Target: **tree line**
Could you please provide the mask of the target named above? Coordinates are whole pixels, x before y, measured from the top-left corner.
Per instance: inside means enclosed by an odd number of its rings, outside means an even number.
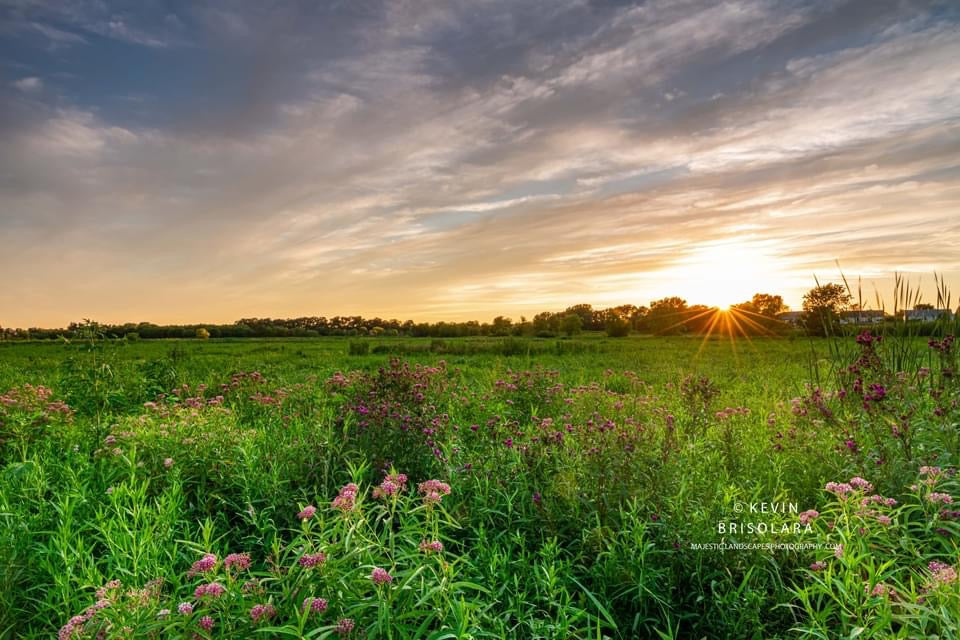
[[[612,337],[622,337],[634,333],[661,335],[724,333],[751,335],[782,335],[799,332],[816,335],[839,332],[841,314],[853,308],[851,294],[841,285],[829,283],[815,287],[804,296],[802,315],[793,322],[785,322],[783,314],[789,310],[781,295],[761,293],[724,311],[702,304],[690,304],[679,296],[664,297],[645,306],[627,304],[601,309],[588,304],[577,304],[557,312],[547,311],[517,320],[501,315],[488,322],[429,322],[356,316],[307,316],[295,318],[245,318],[229,324],[211,324],[207,323],[160,325],[148,322],[117,324],[102,324],[87,320],[72,323],[64,328],[0,328],[0,339],[71,339],[95,336],[133,339],[196,338],[249,338],[347,336],[394,336],[447,338],[481,336],[522,336],[545,337],[572,336],[585,332],[603,332]]]

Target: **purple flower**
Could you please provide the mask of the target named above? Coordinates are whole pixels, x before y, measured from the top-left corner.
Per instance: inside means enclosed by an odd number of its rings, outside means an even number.
[[[347,618],[342,619],[338,620],[335,630],[339,635],[346,635],[352,632],[354,628],[355,624],[353,619]]]
[[[257,604],[252,607],[250,611],[250,616],[253,622],[256,623],[264,619],[270,619],[276,614],[276,610],[272,604]]]
[[[392,582],[393,578],[387,571],[379,567],[375,567],[370,576],[375,585],[380,586]]]
[[[239,570],[245,570],[249,568],[251,564],[251,559],[248,553],[232,553],[227,556],[224,561],[224,565],[225,569],[229,570],[233,567],[235,567]]]
[[[206,553],[201,559],[194,562],[187,575],[191,576],[212,571],[216,567],[217,561],[217,555],[210,553]]]
[[[822,561],[816,561],[809,566],[810,570],[815,571],[820,571],[826,568],[827,566],[826,562]]]
[[[328,607],[328,601],[322,598],[306,597],[303,602],[302,609],[305,611],[309,610],[312,613],[323,613]]]
[[[188,602],[181,602],[178,606],[177,610],[180,614],[185,615],[189,615],[193,613],[193,605]]]
[[[305,554],[300,557],[299,562],[300,566],[304,568],[311,568],[322,565],[325,561],[326,557],[324,553],[320,552],[313,554]]]
[[[212,617],[208,616],[204,616],[200,618],[198,623],[200,627],[207,631],[210,631],[214,625],[214,621]]]

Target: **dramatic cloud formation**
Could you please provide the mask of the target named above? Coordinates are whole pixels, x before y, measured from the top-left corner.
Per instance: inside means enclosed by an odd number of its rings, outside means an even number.
[[[0,4],[0,158],[0,325],[59,325],[87,316],[103,321],[228,321],[247,316],[362,314],[421,319],[513,317],[576,303],[639,304],[674,293],[707,305],[737,302],[757,291],[781,292],[794,307],[815,278],[837,279],[837,258],[847,274],[888,296],[894,270],[930,287],[935,270],[960,290],[960,7],[954,1],[858,0],[709,2],[705,0],[337,1],[310,3],[127,3],[19,0]]]

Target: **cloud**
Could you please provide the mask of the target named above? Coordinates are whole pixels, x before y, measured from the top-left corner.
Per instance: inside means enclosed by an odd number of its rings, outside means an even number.
[[[833,274],[838,257],[846,270],[884,280],[895,270],[942,270],[960,287],[960,160],[960,38],[951,13],[882,2],[867,20],[862,3],[650,2],[636,4],[567,2],[516,3],[347,3],[266,11],[257,3],[222,6],[199,3],[177,12],[72,3],[37,5],[17,18],[84,36],[83,56],[101,51],[105,39],[133,44],[157,79],[156,89],[113,75],[106,86],[117,95],[143,94],[144,114],[63,80],[32,93],[15,84],[64,72],[102,81],[101,68],[80,55],[71,66],[22,45],[22,79],[0,94],[4,153],[0,160],[0,266],[9,276],[0,304],[20,314],[5,324],[64,323],[77,318],[229,321],[243,316],[356,313],[425,318],[463,318],[534,312],[582,301],[598,304],[643,303],[672,292],[698,302],[697,272],[722,247],[743,247],[795,306],[814,273]],[[181,65],[171,79],[157,71],[174,61]],[[51,40],[70,37],[34,28]],[[835,19],[848,29],[826,29]]]
[[[13,82],[12,85],[19,90],[25,92],[35,92],[41,90],[43,87],[43,81],[37,77],[24,77]]]

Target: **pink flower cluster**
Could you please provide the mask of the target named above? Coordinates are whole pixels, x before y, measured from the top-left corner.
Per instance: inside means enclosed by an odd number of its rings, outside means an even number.
[[[810,509],[806,511],[799,514],[799,519],[801,524],[807,525],[815,519],[820,515],[818,511]]]
[[[337,621],[335,629],[336,633],[340,635],[347,635],[352,632],[355,626],[354,620],[350,618],[344,618]]]
[[[188,602],[183,602],[178,605],[178,612],[182,615],[188,615],[192,614],[194,609],[192,603]]]
[[[300,557],[299,562],[300,566],[304,568],[312,568],[318,566],[322,566],[326,559],[325,554],[321,552],[313,554],[305,554]]]
[[[384,498],[395,495],[402,492],[406,489],[406,484],[408,479],[406,475],[401,473],[386,475],[382,483],[372,491],[373,497],[377,499]]]
[[[750,409],[746,407],[729,407],[716,412],[715,415],[716,419],[723,421],[736,416],[745,416],[750,415]]]
[[[250,611],[251,620],[255,623],[273,618],[276,614],[276,610],[274,606],[268,603],[269,604],[258,604],[253,606]]]
[[[934,561],[929,563],[928,568],[935,582],[943,584],[948,584],[957,581],[958,577],[957,571],[951,566],[944,563]]]
[[[201,559],[194,562],[187,574],[190,577],[200,574],[210,572],[214,570],[217,564],[217,555],[210,553],[206,553]]]
[[[933,503],[951,504],[954,501],[951,495],[944,493],[932,492],[927,496],[927,500]]]
[[[298,519],[302,521],[308,520],[314,516],[317,510],[316,506],[310,505],[307,506],[297,514]]]
[[[392,582],[393,578],[385,569],[379,567],[375,567],[372,572],[370,577],[374,584],[378,586],[381,586]]]
[[[82,634],[84,629],[84,625],[94,617],[98,611],[110,606],[112,602],[108,599],[102,598],[86,609],[83,614],[74,616],[58,631],[58,640],[66,640]]]
[[[842,499],[855,492],[869,492],[873,491],[873,485],[863,478],[856,476],[847,483],[828,482],[825,486],[826,491],[833,493]]]
[[[338,496],[332,501],[332,506],[343,513],[347,513],[354,510],[357,496],[359,492],[359,487],[354,483],[349,483],[340,489]]]
[[[429,505],[439,503],[443,496],[450,495],[451,489],[449,485],[438,480],[432,479],[418,484],[418,491],[424,498],[424,502]]]
[[[309,610],[311,613],[315,613],[317,614],[322,613],[328,609],[328,601],[322,598],[306,597],[303,602],[302,609],[305,611]]]
[[[213,618],[207,615],[205,615],[198,620],[198,624],[203,630],[209,631],[213,628],[214,624]]]
[[[209,596],[213,598],[217,598],[223,595],[227,591],[219,582],[212,582],[207,584],[202,584],[197,587],[194,592],[194,597],[199,599],[205,596]]]
[[[438,540],[429,541],[424,539],[419,546],[419,550],[424,553],[441,553],[443,550],[443,544]]]
[[[248,553],[231,553],[224,559],[224,567],[228,571],[235,567],[236,569],[240,571],[248,569],[251,565],[251,559]]]

